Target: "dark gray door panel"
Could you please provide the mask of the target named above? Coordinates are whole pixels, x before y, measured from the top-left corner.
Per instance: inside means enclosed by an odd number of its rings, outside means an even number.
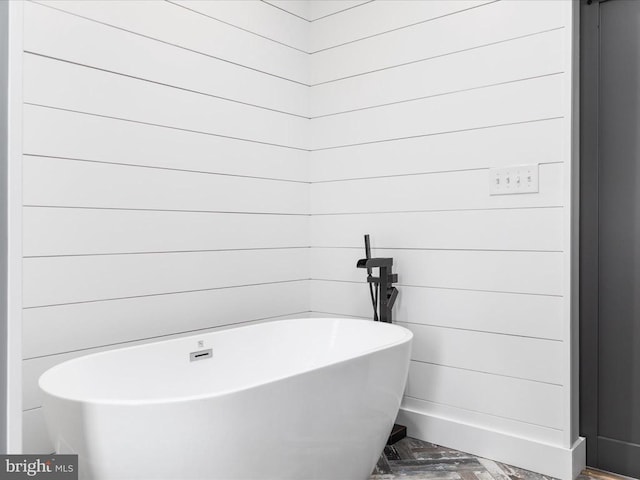
[[[640,0],[609,0],[582,5],[581,84],[585,89],[582,96],[581,169],[581,383],[581,431],[587,437],[588,463],[595,467],[633,477],[640,477]]]

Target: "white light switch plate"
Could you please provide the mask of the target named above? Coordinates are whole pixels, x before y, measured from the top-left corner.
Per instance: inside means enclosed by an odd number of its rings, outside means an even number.
[[[524,165],[495,168],[489,168],[489,191],[490,195],[501,195],[531,193],[537,193],[539,190],[539,185],[538,164]]]

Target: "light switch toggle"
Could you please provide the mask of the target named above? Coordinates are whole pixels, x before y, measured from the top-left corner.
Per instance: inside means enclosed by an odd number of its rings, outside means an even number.
[[[490,195],[503,195],[512,194],[535,193],[539,192],[539,177],[538,172],[539,168],[538,164],[532,164],[530,165],[522,165],[489,169],[489,191]]]

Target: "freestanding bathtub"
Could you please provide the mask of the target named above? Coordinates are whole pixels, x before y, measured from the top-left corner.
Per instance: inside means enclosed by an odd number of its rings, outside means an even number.
[[[106,480],[214,479],[219,480],[367,480],[383,448],[398,410],[407,378],[412,332],[399,326],[377,322],[338,318],[318,318],[276,321],[88,355],[55,366],[40,377],[39,384],[44,393],[43,408],[49,433],[58,453],[78,453],[80,478]]]

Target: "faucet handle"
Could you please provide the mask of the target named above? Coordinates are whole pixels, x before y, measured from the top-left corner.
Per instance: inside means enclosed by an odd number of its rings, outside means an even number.
[[[389,310],[391,310],[397,298],[398,294],[398,290],[396,287],[392,287],[389,294],[388,295],[387,305]]]

